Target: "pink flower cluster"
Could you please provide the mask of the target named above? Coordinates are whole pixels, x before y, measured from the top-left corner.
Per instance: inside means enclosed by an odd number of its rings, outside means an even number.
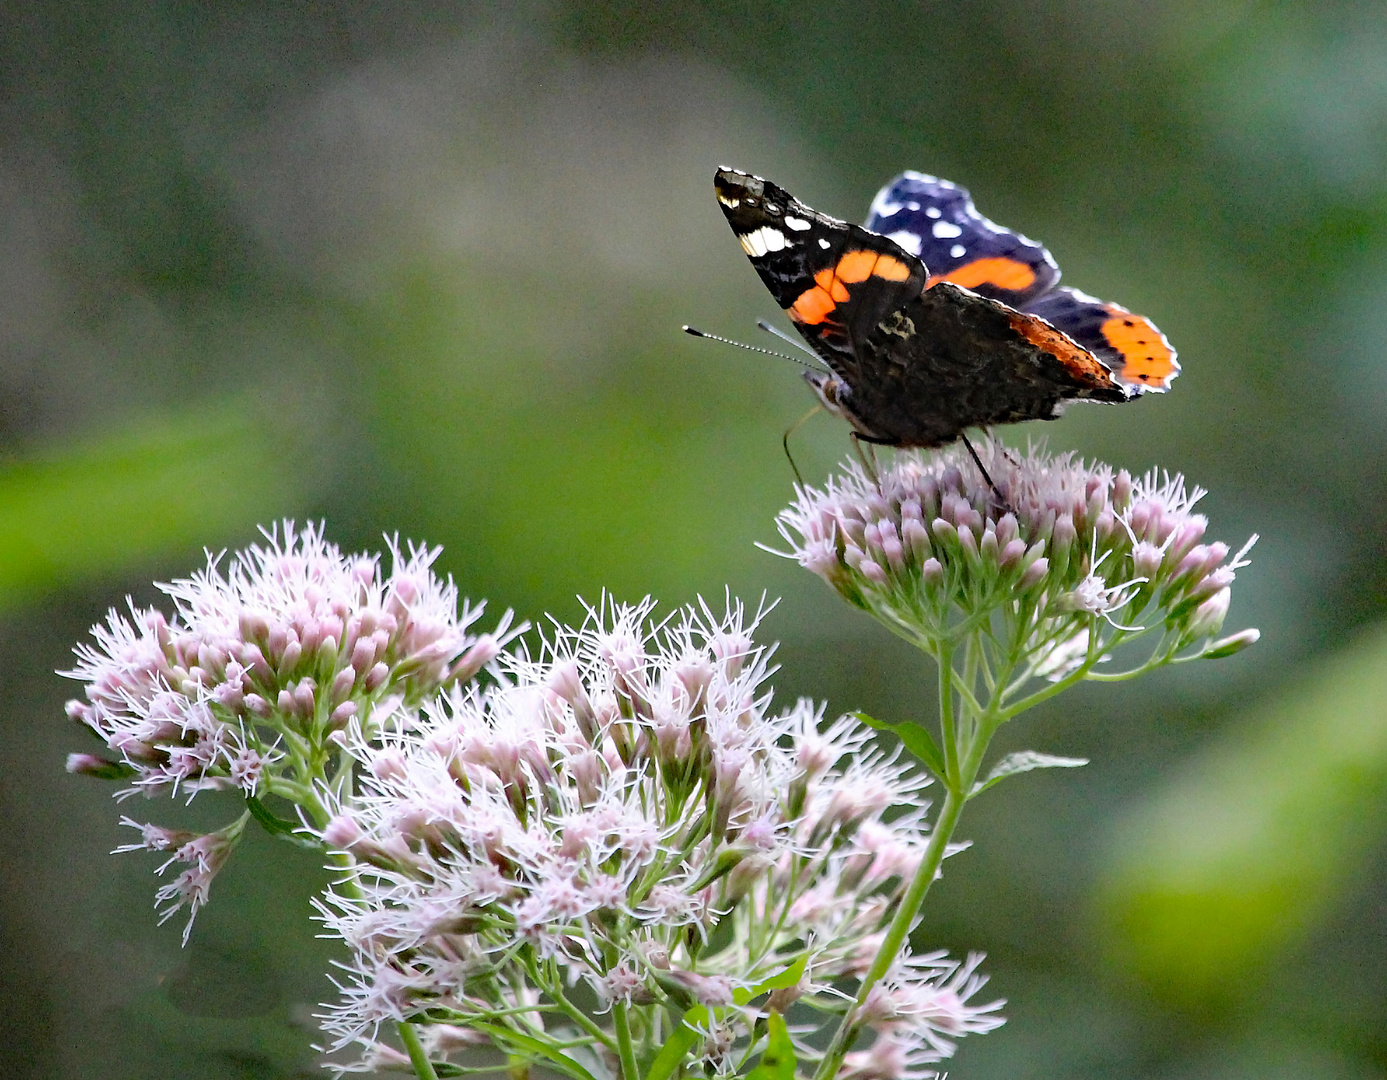
[[[830,1017],[842,1010],[841,983],[860,977],[873,958],[894,904],[924,853],[922,775],[868,747],[870,733],[852,720],[826,724],[806,700],[781,713],[770,710],[768,658],[739,606],[718,620],[703,607],[651,627],[648,605],[603,605],[580,629],[557,628],[536,656],[506,655],[501,686],[460,688],[419,710],[400,709],[379,740],[351,739],[364,791],[342,807],[323,836],[361,865],[352,883],[330,894],[322,918],[353,951],[341,1001],[323,1018],[340,1045],[373,1041],[379,1023],[404,1019],[504,1030],[494,1019],[520,1016],[529,1036],[587,1046],[584,1068],[617,1073],[612,1042],[569,1020],[570,988],[584,983],[604,1008],[628,1010],[638,1038],[652,1039],[694,1005],[708,1009],[700,1058],[724,1072],[747,1047],[768,1000],[736,995],[803,962],[799,985],[774,991],[779,1012],[795,1003]],[[892,992],[915,1001],[877,1018],[914,1065],[952,1052],[947,1036],[995,1026],[994,1006],[965,1005],[977,982],[946,980],[959,967],[936,956],[930,965],[901,966]]]
[[[93,627],[94,644],[77,646],[78,666],[62,674],[84,682],[85,699],[68,702],[68,714],[98,735],[144,793],[236,787],[251,795],[260,790],[266,765],[284,756],[274,744],[290,734],[315,746],[389,693],[417,704],[451,682],[470,678],[499,652],[498,636],[469,634],[482,608],[457,610],[456,588],[435,578],[430,569],[439,549],[414,548],[406,555],[392,547],[393,569],[384,575],[376,555],[343,556],[312,523],[299,530],[287,521],[282,529],[266,532],[267,543],[235,554],[224,576],[214,556],[201,573],[160,587],[175,601],[172,619],[155,608],[131,609],[130,619],[112,610],[105,625]],[[73,755],[82,771],[98,768],[87,755]]]
[[[1066,453],[1053,458],[1035,451],[1022,455],[991,440],[978,448],[995,490],[962,451],[899,454],[877,481],[854,465],[821,490],[805,487],[777,522],[793,557],[854,604],[871,612],[904,636],[924,644],[943,639],[962,616],[983,617],[991,610],[1013,620],[1039,653],[1049,653],[1051,675],[1069,670],[1068,654],[1087,655],[1089,636],[1099,618],[1112,629],[1136,632],[1161,625],[1171,652],[1198,644],[1211,654],[1226,643],[1207,644],[1224,623],[1234,578],[1253,540],[1234,555],[1224,542],[1204,542],[1207,519],[1193,509],[1204,493],[1179,477],[1149,473],[1140,479],[1102,464],[1089,465]]]
[[[64,674],[84,683],[84,698],[68,702],[67,713],[103,742],[106,755],[72,754],[69,771],[132,781],[118,796],[234,789],[247,796],[280,795],[293,801],[311,821],[320,807],[318,787],[350,779],[333,773],[337,742],[349,723],[369,732],[376,712],[418,703],[472,676],[496,657],[507,640],[509,612],[493,635],[470,632],[483,609],[458,606],[457,590],[430,571],[439,549],[391,547],[393,566],[385,573],[376,555],[345,556],[324,538],[321,526],[285,524],[265,533],[266,542],[235,554],[223,574],[220,557],[209,556],[205,571],[161,587],[174,601],[174,614],[132,607],[128,618],[113,610],[104,625],[93,627],[94,643],[77,646],[77,666]],[[220,831],[179,841],[173,860],[194,864],[176,883],[160,890],[159,901],[197,911],[240,834],[244,819]],[[170,831],[147,825],[143,842],[121,848],[158,850]]]

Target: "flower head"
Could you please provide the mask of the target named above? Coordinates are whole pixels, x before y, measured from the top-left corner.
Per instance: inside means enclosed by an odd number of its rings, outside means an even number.
[[[470,633],[483,608],[457,607],[457,588],[436,578],[429,568],[441,549],[391,547],[393,566],[388,574],[374,555],[345,556],[324,538],[321,526],[285,524],[265,532],[266,542],[235,554],[223,574],[220,556],[209,556],[206,570],[160,587],[174,602],[174,615],[132,607],[129,618],[113,610],[92,632],[96,642],[77,646],[78,665],[62,674],[85,683],[85,699],[69,702],[68,714],[99,736],[143,793],[234,787],[252,795],[261,790],[266,768],[283,757],[277,743],[288,734],[320,741],[389,696],[415,703],[478,669],[477,653],[492,659],[510,621],[507,614],[495,635]]]
[[[377,555],[344,555],[324,539],[322,526],[285,524],[265,532],[265,543],[234,554],[223,572],[221,556],[209,556],[204,571],[160,587],[173,601],[174,613],[132,607],[128,618],[112,610],[105,624],[93,627],[94,642],[77,646],[78,664],[64,674],[84,683],[84,698],[68,702],[67,713],[102,741],[108,756],[74,754],[67,761],[70,772],[132,781],[118,796],[231,789],[243,794],[264,822],[286,833],[295,822],[277,823],[258,800],[267,793],[291,799],[310,820],[323,815],[316,784],[349,785],[350,775],[334,773],[335,747],[349,722],[367,739],[382,714],[397,706],[415,704],[478,673],[508,640],[509,612],[491,635],[471,632],[482,607],[458,606],[457,589],[430,571],[440,550],[391,544],[392,566],[386,571]],[[245,818],[176,850],[170,862],[190,863],[189,869],[157,894],[167,916],[185,905],[195,914],[245,824]],[[117,850],[149,848],[172,831],[144,825],[144,841]]]
[[[1059,678],[1088,670],[1122,640],[1159,627],[1163,636],[1157,651],[1163,662],[1190,648],[1209,656],[1226,644],[1214,641],[1227,610],[1230,587],[1253,540],[1232,556],[1227,544],[1202,542],[1208,521],[1193,509],[1204,493],[1181,478],[1153,471],[1140,478],[1064,454],[1052,457],[1033,450],[1023,455],[990,440],[978,449],[995,490],[973,462],[957,449],[930,456],[902,452],[876,482],[855,464],[821,490],[801,488],[795,503],[778,517],[792,556],[850,601],[914,642],[933,651],[962,625],[995,620],[1025,649],[1031,674]]]
[[[379,742],[349,739],[366,787],[332,832],[361,864],[356,887],[331,894],[322,918],[353,950],[342,999],[324,1018],[341,1045],[372,1036],[379,1022],[409,1018],[478,1025],[525,1008],[525,1026],[567,1041],[587,1037],[552,1011],[576,982],[588,985],[605,1012],[614,1003],[684,1011],[705,1008],[706,1060],[729,1063],[752,1037],[761,1008],[739,993],[802,965],[794,997],[836,1007],[835,981],[855,976],[924,848],[920,775],[868,746],[868,732],[851,720],[824,725],[819,710],[805,700],[782,712],[770,708],[768,652],[751,641],[755,623],[735,604],[722,619],[699,607],[652,626],[649,603],[629,607],[604,603],[580,629],[556,628],[534,657],[522,652],[504,658],[508,679],[497,687],[458,689],[418,711],[400,710]]]

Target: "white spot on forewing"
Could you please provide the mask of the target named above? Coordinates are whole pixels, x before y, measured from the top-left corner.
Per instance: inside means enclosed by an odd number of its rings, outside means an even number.
[[[769,226],[764,226],[739,237],[741,245],[748,255],[753,258],[763,256],[770,252],[782,250],[787,246],[787,241],[783,233]]]
[[[720,192],[717,196],[719,202],[731,209],[737,208],[740,204],[740,199],[725,197]]]
[[[941,210],[937,207],[932,206],[925,209],[926,216],[932,219],[938,219],[941,215]]]
[[[940,220],[942,221],[936,221],[932,228],[933,236],[939,239],[950,239],[955,238],[961,235],[962,231],[961,227],[953,223]]]
[[[914,233],[902,230],[889,234],[887,237],[906,250],[917,256],[921,255],[922,242],[920,237]]]
[[[831,247],[831,243],[827,239],[823,238],[819,238],[818,242],[822,249],[827,249]]]
[[[966,253],[966,248],[960,244],[955,244],[950,249],[950,256],[955,259],[963,257]]]
[[[808,230],[811,226],[807,220],[790,215],[786,215],[783,220],[787,227],[798,231]]]

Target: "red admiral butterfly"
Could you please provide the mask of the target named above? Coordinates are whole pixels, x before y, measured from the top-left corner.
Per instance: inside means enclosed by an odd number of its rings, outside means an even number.
[[[901,447],[939,447],[962,437],[966,428],[1057,417],[1070,400],[1125,402],[1147,391],[1164,392],[1179,370],[1174,351],[1151,321],[1057,283],[1061,272],[1045,247],[991,222],[976,211],[967,191],[949,182],[907,171],[878,193],[864,229],[817,212],[767,180],[724,167],[715,176],[716,197],[751,262],[775,298],[831,372],[808,371],[804,374],[827,410],[846,419],[864,442]]]

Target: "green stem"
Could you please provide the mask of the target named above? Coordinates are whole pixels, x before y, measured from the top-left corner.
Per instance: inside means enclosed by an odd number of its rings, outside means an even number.
[[[1089,653],[1082,665],[1065,677],[998,711],[998,723],[1004,722],[1085,680],[1092,677],[1092,670],[1105,651],[1113,649],[1128,639],[1119,633],[1101,650],[1099,646],[1096,624],[1090,628]],[[1010,689],[1017,688],[1022,680],[1018,680]]]
[[[613,1004],[613,1020],[617,1033],[623,1080],[640,1080],[631,1037],[626,1004],[619,1001]]]
[[[953,703],[953,685],[952,650],[948,642],[943,642],[939,648],[937,658],[939,673],[939,698],[941,733],[941,743],[945,764],[945,782],[951,782],[957,777],[957,742],[955,729]]]
[[[923,859],[898,907],[875,959],[863,979],[854,1003],[845,1013],[815,1075],[815,1080],[832,1080],[861,1028],[856,1018],[871,991],[899,956],[926,895],[942,862],[948,842],[956,826],[966,800],[966,791],[973,781],[970,777],[959,777],[964,782],[948,789],[939,816],[934,825]],[[975,775],[981,753],[969,753],[968,760]]]
[[[532,981],[547,993],[562,1012],[596,1041],[601,1043],[610,1050],[617,1049],[610,1037],[584,1013],[569,1001],[562,991],[561,985],[545,977],[531,957],[523,961]]]
[[[438,1080],[437,1074],[427,1056],[413,1024],[402,1021],[397,1024],[397,1031],[407,1050],[415,1075],[421,1080]]]

